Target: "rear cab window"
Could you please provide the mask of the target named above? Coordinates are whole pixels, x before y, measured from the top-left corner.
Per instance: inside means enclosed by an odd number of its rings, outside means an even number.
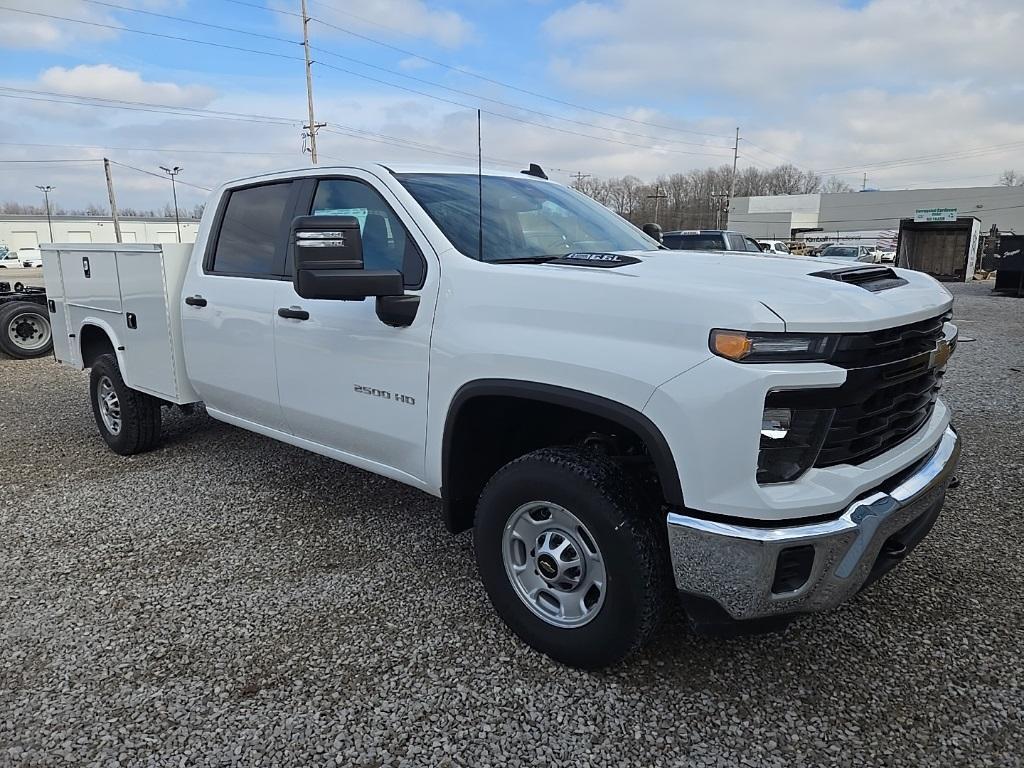
[[[749,250],[743,236],[738,234],[730,233],[725,233],[725,237],[727,238],[729,250],[738,251],[744,251]]]
[[[726,249],[722,235],[718,234],[684,234],[680,235],[665,235],[662,243],[671,249],[684,250],[710,250],[721,251]]]
[[[292,195],[293,185],[290,180],[245,187],[229,191],[217,227],[216,241],[207,258],[206,271],[217,275],[265,278],[282,276],[284,272],[284,253],[288,227],[293,202]]]

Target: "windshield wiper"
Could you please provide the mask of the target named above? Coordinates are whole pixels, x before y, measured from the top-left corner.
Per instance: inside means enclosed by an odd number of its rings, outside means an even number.
[[[502,259],[490,260],[491,263],[499,263],[506,264],[515,263],[534,264],[545,263],[562,257],[565,254],[557,255],[531,256],[517,257]]]

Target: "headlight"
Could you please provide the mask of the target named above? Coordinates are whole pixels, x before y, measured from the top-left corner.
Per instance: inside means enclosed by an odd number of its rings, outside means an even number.
[[[796,479],[812,466],[818,455],[834,413],[833,409],[796,409],[776,407],[772,404],[772,393],[768,393],[762,418],[756,480],[760,484],[788,482]]]
[[[835,349],[839,337],[822,334],[781,333],[771,332],[750,332],[720,329],[715,329],[710,333],[709,344],[711,351],[718,355],[734,361],[747,363],[768,362],[792,362],[825,361],[830,358]]]

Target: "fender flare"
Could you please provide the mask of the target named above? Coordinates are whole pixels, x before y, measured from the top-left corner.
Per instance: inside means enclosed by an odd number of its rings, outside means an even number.
[[[513,379],[480,379],[465,383],[457,390],[450,403],[444,426],[442,442],[441,495],[445,505],[446,522],[451,522],[450,499],[445,491],[452,486],[451,480],[454,427],[464,406],[472,399],[483,396],[504,396],[537,401],[571,408],[603,418],[633,432],[643,441],[654,464],[667,503],[674,506],[684,506],[683,495],[678,469],[667,441],[656,425],[647,417],[635,409],[616,401],[586,392],[549,384]]]
[[[77,334],[75,340],[75,350],[78,356],[78,363],[84,369],[85,363],[82,351],[82,333],[85,328],[90,326],[95,327],[104,332],[104,333],[110,341],[117,359],[118,365],[122,372],[125,370],[125,364],[122,352],[122,346],[119,342],[118,337],[114,329],[105,320],[92,316],[87,316],[77,325]]]

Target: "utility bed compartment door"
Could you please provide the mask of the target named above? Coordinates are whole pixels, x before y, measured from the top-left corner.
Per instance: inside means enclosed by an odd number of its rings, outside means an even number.
[[[74,362],[72,348],[67,321],[63,281],[61,276],[60,267],[59,250],[44,248],[40,250],[43,260],[43,269],[44,281],[47,294],[47,302],[52,333],[54,358],[59,362]]]
[[[165,396],[177,397],[177,383],[171,330],[168,309],[162,251],[117,252],[117,271],[120,283],[123,331],[122,340],[125,365],[122,373],[126,383],[133,388]]]
[[[111,250],[76,250],[73,245],[60,250],[60,268],[63,279],[65,297],[70,305],[110,312],[121,312],[121,297],[115,251]]]

